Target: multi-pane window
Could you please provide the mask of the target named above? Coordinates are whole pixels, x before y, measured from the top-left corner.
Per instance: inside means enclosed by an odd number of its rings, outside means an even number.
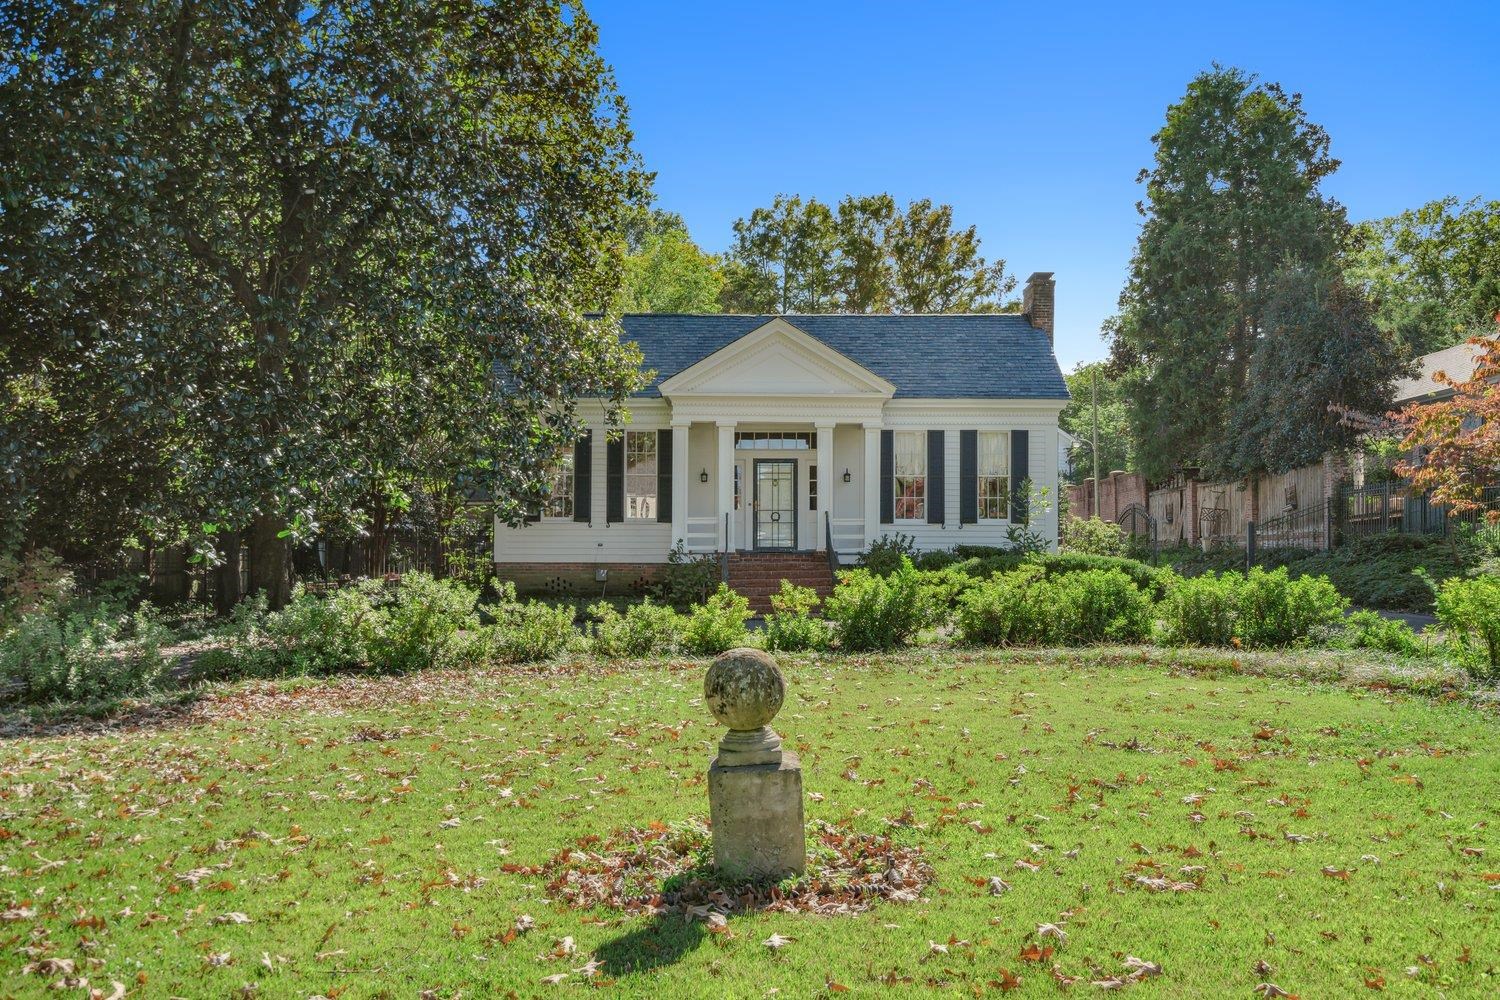
[[[742,487],[741,483],[742,467],[737,463],[734,468],[733,485],[733,509],[737,511],[741,509],[741,497]]]
[[[894,514],[895,520],[922,520],[925,516],[926,458],[926,435],[920,431],[898,431],[893,434],[894,455],[893,464]]]
[[[1009,435],[1002,431],[982,431],[977,434],[977,468],[978,514],[981,520],[1001,520],[1009,517],[1010,466],[1008,449]]]
[[[804,450],[815,449],[817,445],[817,432],[758,432],[735,432],[735,448],[741,450]]]
[[[808,510],[816,512],[818,508],[817,502],[818,496],[818,485],[817,466],[813,465],[808,467]]]
[[[569,449],[561,453],[550,468],[548,476],[549,493],[543,508],[544,517],[572,518],[575,510],[574,503],[575,482],[574,455],[573,450]]]
[[[657,514],[657,431],[627,431],[625,437],[625,487],[627,519],[655,520]]]

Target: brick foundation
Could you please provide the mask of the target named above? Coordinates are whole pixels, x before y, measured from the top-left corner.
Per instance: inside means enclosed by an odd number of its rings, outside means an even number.
[[[520,595],[560,597],[597,597],[602,593],[607,596],[637,596],[645,593],[648,587],[658,579],[665,569],[665,563],[534,563],[496,562],[493,567],[499,580],[513,582]],[[608,580],[602,583],[596,580],[596,570],[608,570]]]

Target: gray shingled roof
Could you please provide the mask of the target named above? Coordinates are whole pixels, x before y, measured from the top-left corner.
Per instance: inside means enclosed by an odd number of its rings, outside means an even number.
[[[1478,347],[1466,342],[1443,350],[1418,357],[1419,373],[1413,378],[1399,380],[1396,385],[1395,404],[1400,405],[1416,401],[1433,401],[1451,396],[1454,390],[1449,386],[1436,380],[1435,375],[1440,371],[1456,381],[1464,382],[1472,378],[1478,363]]]
[[[1021,314],[910,315],[786,314],[783,319],[896,386],[896,398],[981,398],[1068,399],[1067,389],[1048,338]],[[656,370],[655,380],[639,395],[660,396],[658,384],[777,317],[769,315],[683,314],[630,314],[622,317],[623,336],[641,346],[647,368]]]

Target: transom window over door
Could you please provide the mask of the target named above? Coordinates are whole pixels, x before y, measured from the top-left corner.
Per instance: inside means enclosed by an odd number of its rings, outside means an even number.
[[[627,431],[625,437],[625,487],[626,509],[626,519],[655,520],[657,515],[657,490],[658,476],[657,431]]]
[[[899,520],[923,520],[927,514],[925,505],[927,468],[926,435],[921,431],[898,431],[893,434],[893,463],[894,519]]]
[[[550,468],[548,478],[550,491],[543,509],[543,516],[550,518],[572,518],[574,514],[575,479],[574,453],[571,448],[561,452]]]
[[[1005,520],[1009,515],[1010,468],[1008,431],[980,431],[977,436],[977,469],[978,515],[981,520]]]

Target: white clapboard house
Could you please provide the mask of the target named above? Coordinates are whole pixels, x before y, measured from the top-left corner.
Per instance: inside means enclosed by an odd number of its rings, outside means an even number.
[[[637,343],[654,378],[630,403],[625,432],[607,440],[603,409],[596,400],[579,403],[589,430],[557,465],[550,497],[536,520],[515,528],[496,523],[494,553],[497,572],[527,590],[587,592],[631,590],[657,573],[678,541],[692,553],[719,554],[737,590],[762,591],[782,577],[822,585],[830,581],[829,549],[845,565],[882,536],[904,534],[922,551],[966,544],[1005,546],[1008,526],[1021,519],[1056,543],[1060,413],[1069,397],[1053,351],[1054,282],[1049,272],[1028,279],[1021,313],[910,315],[871,314],[739,315],[636,314],[622,317],[622,336]]]

